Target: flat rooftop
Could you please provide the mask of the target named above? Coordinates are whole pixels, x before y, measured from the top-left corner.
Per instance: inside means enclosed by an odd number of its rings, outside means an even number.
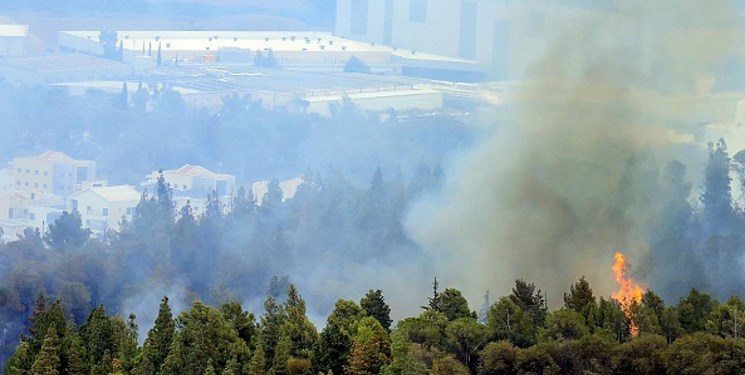
[[[473,61],[403,49],[393,48],[388,46],[353,40],[336,36],[328,32],[306,31],[117,31],[117,44],[121,41],[123,48],[131,51],[156,50],[159,44],[164,52],[177,51],[205,52],[232,49],[239,49],[252,51],[295,52],[322,52],[379,53],[410,59],[444,61],[456,63],[473,63]],[[61,33],[92,41],[99,42],[100,31],[62,31]]]
[[[26,37],[28,32],[28,25],[10,24],[0,24],[0,37]]]
[[[115,61],[82,54],[63,54],[61,55],[20,56],[0,58],[0,65],[6,66],[22,70],[41,73],[70,71],[96,69],[129,66],[126,64]]]
[[[395,90],[434,83],[430,80],[401,76],[385,76],[350,73],[322,73],[266,68],[223,66],[185,66],[183,67],[172,67],[162,74],[145,76],[142,81],[154,81],[167,83],[183,94],[207,93],[256,92],[254,91],[284,93],[300,95],[324,95],[347,91],[378,91]],[[110,92],[119,92],[122,87],[122,80],[97,80],[54,84],[60,86],[99,89]],[[128,88],[133,91],[141,81],[133,80],[128,81]]]

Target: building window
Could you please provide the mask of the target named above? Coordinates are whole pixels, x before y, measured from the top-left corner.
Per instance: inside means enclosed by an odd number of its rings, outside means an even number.
[[[72,201],[71,199],[72,210],[77,211],[78,207],[78,201],[77,199],[73,199]]]
[[[129,215],[133,214],[132,213],[132,208],[127,208],[126,210],[126,214]]]
[[[39,171],[37,170],[33,171],[36,172],[33,174],[38,175],[39,173]]]
[[[17,185],[20,186],[21,185],[21,181],[17,181]]]
[[[30,199],[33,200],[35,199],[35,193],[31,193]]]
[[[26,173],[29,174],[30,174],[30,169],[26,169]]]
[[[44,189],[47,189],[48,185],[47,187],[47,184],[44,184],[42,185]]]
[[[29,182],[27,180],[24,184],[25,186],[29,186]]]
[[[410,22],[426,22],[427,8],[427,0],[410,0]]]
[[[108,216],[109,212],[108,208],[103,208],[102,213],[103,216]]]
[[[34,187],[37,188],[39,187],[39,184],[38,183],[34,183]]]
[[[31,221],[35,220],[35,213],[31,212],[33,213],[29,213],[28,217]]]
[[[45,171],[43,172],[44,176],[48,176],[48,171]]]
[[[92,211],[92,207],[91,206],[87,206],[86,209],[87,212],[91,212]]]
[[[22,169],[21,168],[17,168],[17,172],[20,173],[22,172]]]

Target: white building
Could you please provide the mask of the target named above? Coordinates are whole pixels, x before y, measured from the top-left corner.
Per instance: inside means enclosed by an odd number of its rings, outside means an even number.
[[[279,182],[279,187],[282,193],[282,202],[294,198],[298,188],[304,181],[301,176],[291,179]],[[268,191],[268,187],[271,181],[257,181],[250,186],[257,205],[261,205],[264,196]]]
[[[76,160],[61,152],[48,151],[36,156],[14,158],[9,167],[15,184],[15,190],[30,193],[31,200],[35,199],[36,194],[42,193],[51,194],[64,198],[79,190],[84,182],[96,180],[96,162],[86,160]]]
[[[335,32],[337,36],[441,55],[471,60],[487,66],[491,77],[498,79],[514,79],[524,73],[523,69],[539,55],[545,52],[552,37],[552,30],[577,28],[588,22],[576,22],[578,17],[590,17],[594,20],[613,13],[613,9],[599,2],[594,6],[587,2],[567,2],[559,0],[538,0],[524,1],[502,0],[337,0]],[[579,38],[591,30],[577,30],[575,37]]]
[[[27,50],[27,42],[28,26],[26,25],[10,24],[0,24],[0,56],[17,55],[25,54]]]
[[[10,169],[6,168],[7,169],[0,169],[0,194],[8,193],[16,190],[16,185],[14,175]]]
[[[117,45],[121,45],[123,61],[132,64],[138,72],[155,68],[159,59],[162,66],[225,65],[250,65],[265,66],[270,54],[276,63],[284,69],[319,72],[341,72],[353,56],[364,62],[372,73],[398,75],[407,69],[418,69],[422,66],[434,69],[463,71],[481,73],[484,66],[453,56],[446,56],[401,49],[364,40],[344,38],[327,32],[309,31],[117,31]],[[66,51],[102,56],[103,52],[99,31],[61,31],[59,37],[60,47]],[[214,71],[218,76],[229,72]]]
[[[28,213],[26,223],[26,227],[37,229],[43,232],[48,225],[54,223],[68,208],[64,200],[58,197],[52,196],[41,199],[37,199],[29,203],[28,208]]]
[[[128,222],[132,222],[132,216],[140,200],[141,194],[131,186],[125,186],[97,187],[92,188],[73,194],[69,199],[69,206],[70,210],[76,210],[80,213],[82,221],[84,227],[91,229],[95,233],[103,233],[109,230],[120,230],[122,219],[126,219]]]
[[[202,166],[187,164],[177,169],[162,171],[163,177],[173,190],[183,196],[188,196],[196,198],[205,198],[214,191],[219,196],[226,196],[232,193],[235,189],[235,176],[228,174],[221,174],[213,172]],[[146,181],[142,182],[141,186],[147,188],[149,192],[154,192],[156,184],[161,171],[154,171],[146,177]]]
[[[135,72],[131,65],[124,63],[83,54],[63,54],[61,55],[24,56],[12,56],[0,58],[0,77],[13,84],[33,86],[34,85],[102,79],[115,79],[129,77]]]

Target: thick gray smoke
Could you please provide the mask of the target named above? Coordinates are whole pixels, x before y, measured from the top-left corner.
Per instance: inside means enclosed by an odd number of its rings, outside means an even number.
[[[418,203],[408,218],[407,227],[413,238],[434,254],[439,263],[437,273],[448,276],[444,283],[462,288],[474,302],[487,287],[497,294],[508,293],[517,277],[533,281],[548,294],[550,308],[559,306],[563,292],[585,274],[598,295],[608,296],[615,287],[610,269],[614,251],[627,252],[632,265],[648,252],[648,225],[660,212],[656,173],[671,155],[657,153],[686,138],[685,121],[699,121],[696,111],[681,105],[680,98],[705,98],[714,82],[709,69],[729,50],[732,9],[726,1],[667,0],[661,1],[619,0],[611,7],[560,6],[545,11],[543,41],[527,40],[517,48],[546,46],[545,53],[524,68],[524,80],[506,105],[509,113],[505,121],[497,125],[494,134],[476,150],[454,163],[448,172],[448,186],[440,197]]]

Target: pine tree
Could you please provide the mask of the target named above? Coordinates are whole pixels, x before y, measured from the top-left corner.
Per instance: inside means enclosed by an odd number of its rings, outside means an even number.
[[[421,308],[426,309],[430,309],[436,311],[440,311],[441,307],[441,301],[439,292],[438,287],[439,289],[439,285],[436,276],[433,281],[433,292],[432,297],[428,297],[428,305]]]
[[[390,315],[390,308],[386,303],[382,291],[378,289],[377,291],[369,290],[360,302],[360,306],[364,309],[367,315],[375,318],[387,332],[390,332],[390,326],[392,322]]]
[[[704,207],[704,218],[706,222],[707,229],[712,233],[720,233],[725,231],[730,228],[733,222],[734,212],[732,208],[731,179],[729,176],[731,160],[728,154],[727,147],[725,140],[720,138],[716,145],[709,143],[709,159],[705,169],[704,187],[704,191],[700,199]]]
[[[541,294],[540,290],[536,291],[534,283],[529,283],[521,279],[517,279],[510,295],[510,299],[529,315],[535,326],[542,326],[546,316],[547,310],[544,298]]]
[[[284,334],[288,336],[291,342],[290,355],[294,357],[303,358],[310,358],[312,351],[318,340],[318,335],[316,329],[306,316],[306,305],[293,283],[288,288],[288,298],[286,302],[286,309],[288,318],[283,328]]]
[[[83,359],[83,350],[81,342],[77,334],[73,334],[68,338],[69,342],[66,356],[65,375],[84,375],[87,373],[85,369],[85,363]]]
[[[291,352],[292,343],[289,336],[283,334],[280,339],[274,351],[274,356],[272,360],[272,366],[270,370],[270,375],[289,375],[287,364],[291,356],[290,350]]]
[[[138,369],[138,373],[145,374],[147,369],[154,370],[159,369],[166,359],[169,353],[175,333],[175,322],[173,319],[168,297],[163,297],[159,309],[154,325],[148,332],[147,337],[143,346],[142,353],[136,367]]]
[[[215,369],[213,365],[211,359],[208,363],[206,368],[204,372],[204,375],[216,375]]]
[[[30,345],[28,341],[21,341],[17,347],[15,353],[7,359],[4,369],[4,375],[28,375],[34,363],[34,354],[31,350]]]
[[[346,369],[346,373],[350,375],[374,375],[379,373],[382,368],[390,362],[391,358],[391,344],[390,339],[385,331],[378,321],[371,317],[365,317],[360,322],[357,334],[355,336],[352,349]]]
[[[572,309],[586,317],[587,317],[587,308],[591,307],[596,305],[596,300],[591,289],[589,284],[586,280],[584,274],[576,284],[570,286],[570,293],[564,293],[564,304],[566,308]]]
[[[241,370],[239,362],[235,356],[230,358],[226,364],[224,369],[221,375],[241,375]]]
[[[248,365],[248,373],[252,375],[266,375],[266,361],[264,352],[261,345],[257,345],[257,347],[254,352]]]
[[[159,175],[156,184],[157,205],[158,209],[158,216],[162,223],[169,225],[173,222],[174,216],[174,204],[172,196],[172,189],[169,183],[167,183],[162,170],[159,170]]]
[[[41,350],[37,356],[31,369],[30,375],[58,375],[60,372],[61,363],[60,356],[60,342],[56,331],[52,326],[47,332]]]

